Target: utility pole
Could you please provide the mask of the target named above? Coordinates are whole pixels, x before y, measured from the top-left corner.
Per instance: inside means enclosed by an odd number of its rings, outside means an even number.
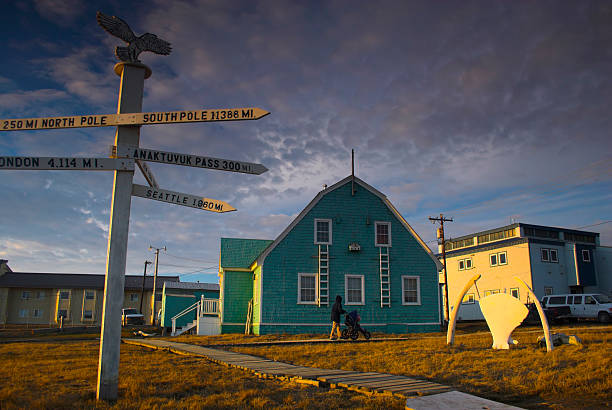
[[[445,244],[444,227],[444,222],[453,222],[452,218],[448,219],[441,213],[439,217],[429,217],[429,220],[435,224],[436,222],[440,222],[440,228],[438,229],[437,236],[441,241],[442,249],[443,264],[444,276],[444,287],[445,307],[446,321],[448,321],[450,316],[449,313],[448,283],[447,275],[446,260]]]
[[[154,277],[152,293],[151,306],[151,325],[154,325],[156,311],[155,310],[156,289],[156,285],[158,273],[158,263],[159,253],[160,249],[162,249],[166,252],[167,251],[165,246],[162,248],[155,248],[150,245],[149,251],[155,250],[155,258]]]
[[[144,266],[144,270],[143,277],[141,294],[140,301],[140,307],[139,312],[142,313],[143,301],[144,297],[145,285],[146,276],[147,266],[148,265],[153,263],[145,259]]]

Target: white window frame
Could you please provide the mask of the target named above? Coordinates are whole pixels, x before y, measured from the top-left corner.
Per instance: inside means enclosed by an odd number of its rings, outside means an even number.
[[[550,250],[547,248],[540,248],[541,252],[541,261],[546,262],[550,262]]]
[[[518,287],[514,288],[510,288],[510,295],[520,300],[520,291]],[[516,296],[514,296],[513,291],[516,291]]]
[[[489,254],[490,266],[498,266],[499,262],[498,258],[498,254],[496,253],[491,253],[493,254]],[[495,262],[494,264],[492,258],[495,257]]]
[[[314,244],[332,245],[332,219],[315,218],[314,221]],[[329,238],[328,242],[318,241],[317,228],[317,223],[319,222],[328,222]]]
[[[458,262],[458,270],[461,271],[466,269],[465,267],[465,263],[464,259],[460,259]]]
[[[317,273],[298,273],[297,292],[297,304],[306,305],[316,305],[318,298]],[[302,297],[301,290],[302,292],[301,281],[301,277],[309,277],[307,276],[314,277],[315,282],[314,285],[315,296],[313,301],[302,301]]]
[[[550,254],[550,262],[553,263],[558,263],[558,253],[557,249],[551,249],[549,250]],[[554,257],[553,259],[553,255],[554,253]]]
[[[544,295],[546,296],[554,294],[554,290],[553,287],[549,286],[544,286]]]
[[[461,303],[466,305],[469,304],[474,304],[475,302],[475,294],[473,293],[466,293]],[[467,301],[466,299],[467,297]]]
[[[374,228],[375,226],[375,246],[378,247],[391,247],[392,245],[392,237],[391,226],[391,222],[379,221],[375,221]],[[378,237],[377,232],[379,224],[380,226],[385,225],[388,227],[388,244],[379,244],[378,241]]]
[[[420,277],[419,276],[409,275],[403,275],[401,276],[402,284],[402,305],[421,305],[420,279]],[[416,279],[417,302],[406,302],[405,297],[405,290],[406,292],[405,283],[405,279]]]
[[[59,290],[58,293],[58,299],[61,300],[70,300],[71,298],[71,291],[69,290]],[[62,295],[62,294],[66,293],[68,296],[67,298],[63,298]]]
[[[501,252],[500,252],[496,255],[498,255],[498,265],[507,265],[508,263],[507,252],[505,251]],[[505,261],[502,263],[499,256],[504,255],[504,257]]]
[[[582,258],[583,262],[591,262],[590,250],[586,249],[584,249],[580,252],[582,253]],[[586,259],[585,257],[586,254]]]
[[[365,282],[364,275],[349,274],[345,274],[345,305],[365,305]],[[361,301],[359,302],[350,302],[348,296],[348,279],[351,278],[356,278],[360,279],[361,283]]]
[[[471,257],[465,259],[465,269],[468,270],[473,268],[473,262]],[[468,267],[468,263],[469,261],[469,265]]]
[[[93,290],[85,290],[84,293],[84,299],[87,300],[95,300],[96,296],[95,291]],[[92,298],[88,298],[87,296],[90,291],[92,295]]]

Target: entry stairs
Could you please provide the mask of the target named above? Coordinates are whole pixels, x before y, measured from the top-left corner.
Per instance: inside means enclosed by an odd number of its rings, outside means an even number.
[[[201,331],[199,327],[203,327],[212,320],[213,328],[216,321],[218,327],[219,302],[218,299],[207,299],[202,296],[200,300],[188,307],[171,318],[172,324],[172,329],[171,336],[177,336],[197,328],[197,334],[217,334],[218,332],[202,329]],[[177,319],[190,315],[192,318],[195,312],[195,319],[183,326],[177,329]],[[206,319],[210,319],[207,322]]]

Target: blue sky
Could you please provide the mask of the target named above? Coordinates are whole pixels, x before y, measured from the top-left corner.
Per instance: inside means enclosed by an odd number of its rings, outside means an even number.
[[[162,188],[227,201],[239,211],[218,214],[132,197],[127,274],[141,274],[145,259],[154,260],[148,245],[168,248],[160,254],[160,274],[181,274],[181,280],[217,281],[219,237],[274,239],[322,188],[351,174],[350,150],[356,150],[356,175],[386,194],[422,238],[435,247],[435,227],[426,218],[442,213],[455,219],[445,227],[451,237],[509,224],[513,221],[598,231],[603,245],[612,245],[612,113],[612,3],[608,1],[258,1],[137,1],[20,0],[0,4],[0,17],[4,59],[0,69],[0,118],[14,118],[116,113],[119,78],[113,72],[114,48],[122,42],[104,32],[95,21],[96,10],[125,19],[136,33],[153,32],[173,45],[170,57],[144,53],[139,57],[154,73],[145,83],[144,112],[256,106],[272,112],[258,121],[149,126],[141,128],[141,147],[262,163],[270,170],[259,176],[149,163]],[[0,174],[0,255],[16,271],[105,273],[112,173],[69,171],[4,171]],[[115,130],[100,128],[0,133],[0,155],[75,156],[108,156]],[[134,182],[147,184],[137,170]]]

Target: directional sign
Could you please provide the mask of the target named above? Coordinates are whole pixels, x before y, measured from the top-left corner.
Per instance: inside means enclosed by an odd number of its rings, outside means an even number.
[[[152,188],[137,184],[133,184],[132,191],[132,195],[144,198],[152,199],[160,201],[200,209],[220,213],[235,211],[236,209],[225,202],[213,199],[205,198],[188,194],[155,188]]]
[[[132,146],[127,147],[118,152],[116,146],[113,146],[111,152],[112,156],[124,157],[131,158],[142,161],[149,161],[169,164],[203,168],[259,175],[269,170],[261,164],[240,161],[178,153],[163,151],[153,150]]]
[[[143,125],[200,122],[232,121],[247,120],[257,120],[269,114],[269,112],[255,107],[247,108],[211,109],[188,111],[177,111],[96,115],[82,115],[78,116],[6,119],[0,120],[0,131],[9,131],[95,127],[100,127],[124,125]]]
[[[59,157],[1,156],[0,159],[0,169],[23,170],[92,170],[105,171],[120,170],[127,171],[134,170],[134,161],[130,159],[98,158],[88,158],[81,157],[77,158]]]
[[[141,171],[144,177],[151,187],[155,188],[159,188],[159,186],[152,172],[146,163],[142,161],[136,159],[136,163]]]

